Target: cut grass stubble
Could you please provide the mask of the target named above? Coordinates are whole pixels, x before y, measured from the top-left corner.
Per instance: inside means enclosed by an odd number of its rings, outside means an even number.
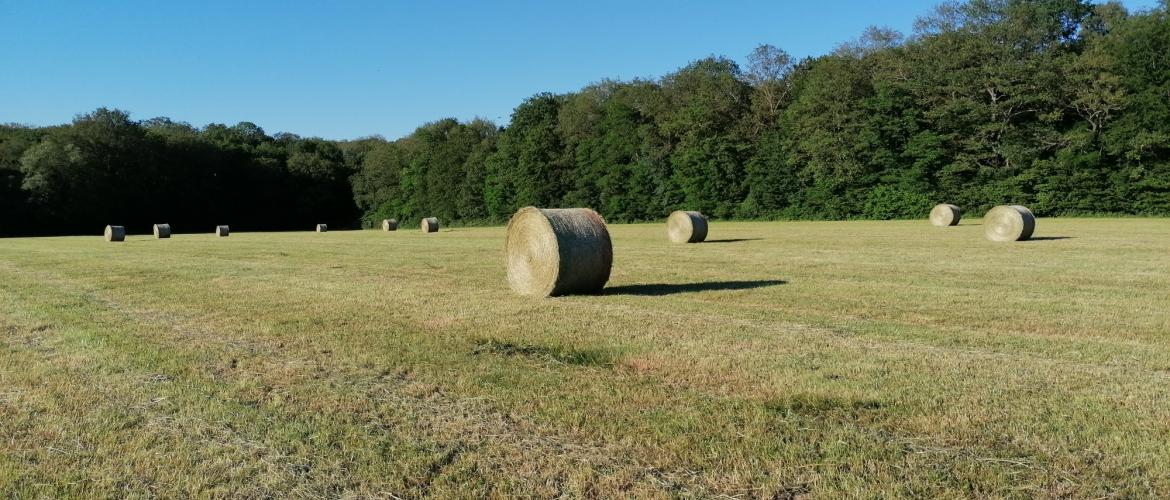
[[[176,235],[165,245],[133,235],[122,245],[103,245],[94,238],[0,239],[0,457],[0,490],[15,496],[214,495],[538,495],[829,495],[1164,496],[1168,485],[1170,417],[1170,314],[1161,305],[1170,288],[1164,264],[1170,220],[1051,219],[1044,229],[1070,238],[1007,246],[984,241],[977,223],[936,231],[921,222],[725,223],[718,227],[727,244],[678,246],[662,240],[660,224],[610,226],[616,258],[607,294],[534,300],[507,291],[500,261],[501,227],[432,234],[343,231],[321,239],[301,233],[236,234],[227,245],[200,235]]]

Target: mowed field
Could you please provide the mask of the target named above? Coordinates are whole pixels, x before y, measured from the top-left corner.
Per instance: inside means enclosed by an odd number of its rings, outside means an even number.
[[[167,241],[133,234],[123,244],[105,243],[100,236],[0,240],[0,496],[506,496],[796,496],[1170,496],[1170,220],[1166,219],[1039,219],[1034,241],[1006,244],[985,241],[978,220],[938,229],[923,221],[713,223],[707,244],[669,244],[662,224],[610,225],[616,261],[603,295],[534,299],[514,295],[504,282],[503,228],[449,229],[426,236],[413,227],[394,232],[179,234]]]

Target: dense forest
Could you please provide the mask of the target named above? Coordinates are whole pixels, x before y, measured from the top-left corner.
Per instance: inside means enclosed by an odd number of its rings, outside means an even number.
[[[912,35],[874,27],[827,55],[797,61],[780,48],[762,44],[741,64],[723,57],[702,58],[656,80],[601,81],[569,94],[540,93],[518,104],[505,128],[488,121],[445,119],[423,125],[406,138],[331,141],[288,134],[269,135],[255,124],[193,126],[163,118],[135,121],[124,111],[101,109],[77,117],[71,124],[51,127],[0,125],[0,234],[98,234],[106,223],[124,224],[133,232],[147,232],[151,222],[170,222],[177,231],[209,231],[216,223],[246,230],[311,229],[316,222],[351,228],[391,216],[408,222],[432,214],[447,223],[501,223],[522,205],[594,207],[611,221],[659,220],[676,208],[699,210],[715,218],[920,218],[937,202],[955,203],[973,212],[1007,202],[1029,205],[1038,215],[1109,214],[1170,215],[1170,8],[1166,0],[1150,11],[1129,12],[1117,3],[1096,5],[1082,0],[973,0],[942,5],[916,22]]]

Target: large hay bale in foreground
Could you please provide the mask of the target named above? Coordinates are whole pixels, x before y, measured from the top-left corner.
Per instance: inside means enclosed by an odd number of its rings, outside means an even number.
[[[675,211],[668,216],[667,225],[667,230],[670,241],[677,243],[694,243],[704,241],[708,232],[708,223],[706,217],[698,211]]]
[[[107,242],[121,242],[125,240],[126,232],[124,226],[119,226],[107,225],[104,231],[104,237]]]
[[[166,239],[171,237],[172,232],[171,228],[169,224],[154,224],[153,229],[154,237],[157,239]]]
[[[1017,205],[1003,205],[992,208],[985,216],[983,222],[986,238],[992,241],[1003,242],[1028,240],[1032,235],[1035,228],[1035,217],[1028,208]]]
[[[229,226],[225,225],[218,225],[215,230],[215,234],[220,237],[225,237],[229,236],[230,232]]]
[[[958,206],[951,204],[937,204],[931,211],[929,215],[929,219],[932,225],[942,227],[959,225],[961,217],[961,210]]]
[[[316,232],[321,233],[327,232],[328,228],[327,224],[317,224],[316,227]]]
[[[396,231],[398,227],[398,221],[395,219],[385,219],[382,223],[382,229],[385,231]]]
[[[439,231],[439,220],[435,217],[429,217],[427,218],[423,218],[421,222],[421,230],[425,233],[433,233]]]
[[[604,219],[593,210],[584,208],[562,209],[541,209],[534,207],[524,207],[513,216],[507,225],[505,247],[507,279],[511,288],[519,294],[542,297],[579,293],[593,293],[601,290],[609,278],[613,257],[611,240]]]

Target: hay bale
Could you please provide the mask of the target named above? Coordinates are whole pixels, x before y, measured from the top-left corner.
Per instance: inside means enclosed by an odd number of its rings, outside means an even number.
[[[929,219],[932,225],[940,227],[955,226],[960,222],[961,216],[961,210],[958,206],[950,204],[937,204],[931,211],[929,215]]]
[[[384,219],[382,223],[382,229],[385,231],[396,231],[398,227],[398,221],[395,219]]]
[[[677,243],[694,243],[704,241],[707,235],[708,229],[707,218],[699,212],[695,211],[675,211],[669,215],[667,222],[667,230],[670,241]]]
[[[423,218],[421,222],[421,228],[424,233],[433,233],[439,231],[439,220],[435,217],[429,217],[427,218]]]
[[[316,227],[316,232],[321,233],[327,232],[328,228],[327,224],[317,224]]]
[[[119,226],[107,225],[104,231],[104,237],[107,242],[121,242],[125,240],[126,232],[124,226]]]
[[[1003,205],[992,208],[985,216],[983,222],[986,238],[992,241],[1002,242],[1027,240],[1031,237],[1035,228],[1035,217],[1028,208],[1017,205]]]
[[[215,234],[220,237],[225,237],[229,236],[230,232],[229,226],[225,225],[218,225],[215,230]]]
[[[156,239],[166,239],[171,237],[172,232],[171,228],[169,224],[153,224],[153,234]]]
[[[593,210],[584,208],[562,209],[542,209],[526,206],[513,215],[507,226],[505,248],[507,279],[511,288],[519,294],[541,297],[580,293],[592,293],[601,290],[609,278],[613,258],[611,241],[604,219]]]

